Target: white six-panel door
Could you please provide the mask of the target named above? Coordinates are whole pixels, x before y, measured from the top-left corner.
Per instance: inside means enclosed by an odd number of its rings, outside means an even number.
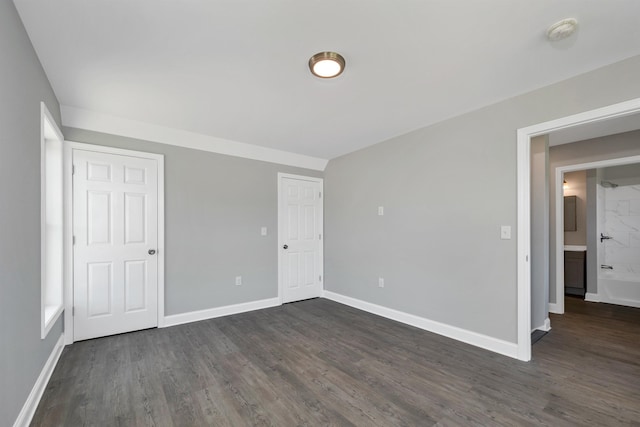
[[[158,270],[157,254],[158,232],[158,168],[156,160],[81,150],[73,150],[73,225],[74,243],[73,247],[74,267],[74,340],[80,340],[137,330],[157,326]]]
[[[321,179],[280,175],[279,180],[279,216],[280,290],[283,303],[302,300],[321,296],[323,287],[322,276],[323,272],[322,247],[323,220],[322,211],[322,183]]]

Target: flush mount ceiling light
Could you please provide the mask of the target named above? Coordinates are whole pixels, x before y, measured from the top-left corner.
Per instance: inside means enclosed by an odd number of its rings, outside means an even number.
[[[577,20],[573,18],[568,18],[557,22],[550,26],[547,31],[547,38],[551,41],[558,41],[567,38],[573,34],[577,28]]]
[[[343,71],[345,67],[345,59],[340,54],[333,52],[321,52],[312,56],[309,60],[309,66],[311,73],[320,78],[333,78],[339,76]]]

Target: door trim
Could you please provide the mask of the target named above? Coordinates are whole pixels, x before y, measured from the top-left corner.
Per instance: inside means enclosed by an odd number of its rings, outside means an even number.
[[[640,98],[631,100],[588,111],[517,129],[517,157],[516,161],[517,171],[517,340],[518,350],[517,359],[529,362],[531,355],[531,267],[529,258],[531,249],[530,184],[530,143],[532,137],[546,134],[553,131],[624,116],[640,112]]]
[[[157,287],[158,319],[158,328],[165,326],[165,320],[164,309],[165,305],[164,274],[165,265],[164,216],[164,155],[109,147],[70,141],[64,141],[64,258],[66,262],[64,276],[64,333],[65,345],[72,344],[74,340],[74,325],[72,313],[74,296],[73,279],[73,181],[72,171],[73,150],[80,150],[143,158],[157,161],[158,173],[157,183],[158,187],[157,201],[158,205],[158,245],[157,249],[158,277]]]
[[[555,218],[556,224],[555,242],[556,250],[556,304],[549,303],[549,312],[560,314],[564,314],[564,227],[562,226],[564,222],[563,183],[565,173],[570,172],[631,164],[640,163],[640,156],[636,155],[619,158],[615,158],[604,160],[600,160],[584,163],[561,166],[555,168],[556,202]],[[599,259],[597,265],[600,265]]]
[[[324,209],[324,198],[323,179],[321,178],[284,173],[277,173],[277,186],[278,190],[277,205],[277,241],[278,277],[278,293],[277,297],[281,306],[283,303],[283,279],[282,254],[281,249],[284,243],[280,232],[282,231],[281,222],[284,214],[281,209],[281,202],[284,196],[283,185],[283,179],[294,179],[314,182],[319,184],[322,195],[320,199],[320,210],[319,215],[320,233],[322,236],[320,247],[320,269],[322,277],[322,290],[324,290],[325,279],[324,276],[324,217],[323,213]]]

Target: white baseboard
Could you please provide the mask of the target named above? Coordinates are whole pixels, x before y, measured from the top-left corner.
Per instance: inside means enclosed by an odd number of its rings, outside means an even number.
[[[599,294],[595,293],[586,293],[585,296],[584,300],[588,302],[601,302],[601,298],[600,298]]]
[[[555,303],[550,303],[549,302],[548,309],[550,313],[559,314],[564,314],[564,310],[560,310],[559,305]]]
[[[517,344],[495,338],[446,324],[371,303],[325,290],[323,293],[323,297],[358,309],[403,323],[469,344],[513,358],[517,358]]]
[[[14,424],[14,427],[28,427],[34,415],[44,391],[57,364],[64,347],[64,334],[61,334],[34,385]]]
[[[539,330],[547,332],[551,330],[550,321],[549,317],[548,319],[547,317],[542,325],[538,327],[536,327],[531,331]]]
[[[281,305],[279,298],[273,298],[231,305],[202,310],[184,313],[173,315],[165,316],[162,327],[167,327],[204,320],[252,311]]]

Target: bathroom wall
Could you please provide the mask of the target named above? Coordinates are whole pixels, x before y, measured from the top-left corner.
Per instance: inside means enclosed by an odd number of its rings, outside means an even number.
[[[586,171],[566,172],[563,179],[567,182],[567,188],[564,189],[564,196],[576,196],[576,231],[564,231],[564,245],[573,245],[586,246],[587,242],[586,206],[587,200],[587,175]]]

